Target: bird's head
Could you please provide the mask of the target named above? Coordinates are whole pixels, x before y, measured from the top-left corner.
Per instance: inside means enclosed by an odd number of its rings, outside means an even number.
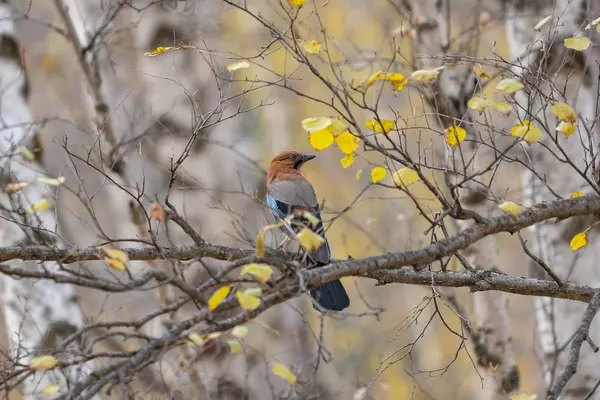
[[[297,170],[306,162],[315,158],[315,155],[308,154],[304,154],[299,152],[293,151],[287,151],[281,153],[274,157],[272,161],[269,169],[286,170]]]

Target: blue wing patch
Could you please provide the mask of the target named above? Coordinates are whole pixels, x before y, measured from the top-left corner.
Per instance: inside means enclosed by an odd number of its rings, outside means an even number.
[[[267,204],[271,210],[276,220],[280,220],[286,218],[281,216],[281,213],[278,207],[278,203],[274,198],[269,195],[268,194],[266,198]]]

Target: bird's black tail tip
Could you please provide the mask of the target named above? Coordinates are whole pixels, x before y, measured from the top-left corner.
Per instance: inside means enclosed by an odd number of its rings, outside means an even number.
[[[348,307],[349,307],[350,301],[347,293],[343,285],[339,279],[331,282],[326,283],[318,288],[311,290],[311,296],[320,304],[322,308],[333,311],[340,311]]]

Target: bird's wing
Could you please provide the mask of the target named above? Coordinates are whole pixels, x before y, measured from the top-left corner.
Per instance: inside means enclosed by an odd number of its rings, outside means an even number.
[[[308,256],[315,262],[326,264],[330,261],[330,249],[325,234],[323,223],[320,214],[320,210],[314,189],[308,180],[303,178],[292,180],[282,180],[268,185],[267,203],[276,219],[282,220],[291,214],[298,211],[307,211],[318,219],[316,226],[313,226],[309,220],[300,216],[295,217],[293,225],[286,224],[287,229],[291,233],[297,233],[304,227],[308,227],[326,240],[319,248],[312,251]]]

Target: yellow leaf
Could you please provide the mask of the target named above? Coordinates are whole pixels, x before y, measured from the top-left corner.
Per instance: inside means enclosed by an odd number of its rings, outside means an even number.
[[[497,84],[496,89],[508,94],[513,94],[520,90],[524,88],[524,85],[520,82],[514,79],[507,78],[502,80]]]
[[[552,15],[549,15],[541,20],[534,26],[534,30],[539,31],[543,26],[544,25],[552,18]]]
[[[51,178],[39,177],[38,180],[39,182],[50,185],[51,186],[58,186],[63,183],[65,182],[65,177],[61,176],[56,178]]]
[[[328,128],[332,133],[336,137],[341,134],[347,131],[347,125],[343,122],[338,119],[333,119],[332,118],[331,123],[328,127]]]
[[[27,148],[23,146],[19,146],[18,150],[27,160],[31,162],[35,161],[35,155]]]
[[[272,368],[272,373],[280,377],[292,385],[295,385],[296,381],[296,376],[284,365],[280,363],[273,363]]]
[[[461,127],[457,127],[453,126],[449,127],[445,130],[446,136],[446,140],[448,144],[453,150],[461,143],[462,143],[466,136],[466,130]]]
[[[386,75],[383,79],[390,82],[394,91],[401,91],[408,82],[408,79],[404,77],[405,76],[400,73],[391,73]]]
[[[429,84],[433,82],[437,77],[441,71],[444,67],[443,66],[434,69],[426,70],[420,70],[414,71],[411,75],[411,79],[425,84]]]
[[[262,289],[259,287],[252,287],[254,288],[249,288],[244,291],[244,295],[249,296],[259,297],[262,296]]]
[[[217,308],[225,299],[229,294],[231,289],[231,285],[227,285],[220,288],[213,293],[210,298],[208,302],[208,307],[209,311],[211,311]]]
[[[565,138],[567,138],[576,131],[576,122],[571,122],[561,121],[557,127],[556,130],[564,133],[565,134]]]
[[[202,347],[206,342],[206,340],[200,335],[197,333],[193,332],[189,334],[188,337],[193,344],[199,347]]]
[[[354,158],[353,154],[346,154],[345,157],[340,160],[341,164],[344,169],[350,167],[354,162]]]
[[[159,55],[168,51],[174,50],[178,50],[178,48],[176,47],[165,47],[159,46],[153,50],[144,54],[145,56],[149,56],[153,57]]]
[[[325,241],[325,239],[313,231],[307,228],[303,228],[297,235],[298,239],[300,243],[306,250],[310,252],[314,249],[318,249]]]
[[[271,276],[273,272],[272,268],[269,265],[263,264],[252,263],[245,266],[244,267],[241,272],[241,276],[245,276],[246,274],[250,274],[260,282],[265,284]]]
[[[359,182],[362,172],[364,171],[361,169],[359,169],[356,174],[355,177],[357,182],[358,180]]]
[[[229,345],[231,354],[234,354],[242,352],[242,348],[241,343],[237,340],[227,340],[227,344]]]
[[[106,257],[104,259],[105,264],[109,267],[119,271],[122,272],[126,271],[126,267],[124,263],[120,260],[116,259],[113,259]]]
[[[569,197],[573,198],[576,198],[584,196],[584,194],[583,193],[578,191],[579,192],[575,192]]]
[[[9,193],[13,193],[23,189],[31,184],[28,182],[19,182],[17,183],[11,183],[7,184],[6,189]]]
[[[316,40],[308,40],[303,43],[303,46],[306,51],[311,54],[317,54],[321,51],[321,47],[320,43]]]
[[[293,7],[299,7],[304,4],[306,0],[288,0],[288,4]]]
[[[246,336],[247,336],[248,332],[249,331],[247,326],[243,325],[237,325],[232,329],[231,334],[236,337],[241,339],[242,338]]]
[[[29,363],[29,368],[33,370],[46,370],[54,368],[58,364],[58,360],[54,356],[48,355],[42,355],[33,358]]]
[[[226,67],[227,71],[232,72],[241,69],[245,69],[250,67],[251,66],[249,62],[247,61],[239,61],[227,65]]]
[[[581,232],[581,233],[576,234],[572,239],[570,243],[571,251],[575,252],[581,248],[586,246],[588,244],[588,240],[587,236],[585,232]]]
[[[268,228],[269,227],[263,227],[259,232],[256,239],[256,249],[255,253],[257,257],[263,257],[264,255],[264,249],[265,233]]]
[[[379,70],[369,77],[369,78],[366,83],[367,87],[371,86],[373,83],[384,75],[383,71]]]
[[[567,104],[562,102],[554,103],[551,109],[552,113],[561,121],[570,122],[575,122],[577,119],[577,115],[574,109]]]
[[[122,262],[122,263],[126,263],[130,260],[129,259],[127,254],[120,250],[108,248],[103,249],[103,250],[106,255],[112,259],[118,260]]]
[[[50,203],[48,199],[44,198],[43,198],[34,203],[27,207],[26,211],[29,213],[37,213],[42,212],[46,210],[50,207]]]
[[[386,169],[382,167],[376,167],[371,170],[371,180],[374,184],[382,180],[386,177],[387,173]]]
[[[307,118],[302,121],[302,125],[305,130],[309,132],[315,132],[320,131],[329,127],[332,123],[331,118],[325,117],[310,117],[312,118]]]
[[[383,120],[379,121],[373,120],[368,120],[366,123],[366,127],[370,130],[379,133],[387,134],[388,132],[394,128],[394,122],[390,120]]]
[[[578,51],[582,51],[587,49],[590,45],[590,39],[586,37],[572,37],[564,39],[564,45],[566,48],[571,49]]]
[[[514,202],[506,201],[499,205],[500,209],[507,213],[511,214],[516,217],[522,212],[522,207]]]
[[[499,112],[503,114],[508,115],[512,112],[512,107],[509,103],[505,102],[493,102],[493,107]]]
[[[311,213],[307,211],[305,211],[302,213],[302,217],[306,218],[309,222],[313,228],[316,228],[320,221],[321,220]]]
[[[476,96],[471,98],[470,98],[467,103],[467,108],[472,109],[481,113],[486,108],[490,105],[488,100]]]
[[[334,137],[330,129],[326,128],[321,130],[309,133],[309,142],[316,151],[320,151],[330,146],[334,141]]]
[[[261,302],[260,298],[253,294],[257,291],[251,291],[251,289],[248,289],[243,292],[239,291],[236,292],[236,296],[241,307],[246,310],[253,310],[260,306]]]
[[[410,185],[418,181],[419,179],[418,173],[414,170],[407,167],[405,167],[398,170],[392,174],[392,179],[397,186],[401,187],[405,187]]]
[[[351,134],[348,130],[347,132],[342,133],[335,137],[335,141],[337,145],[344,154],[348,155],[352,154],[356,151],[359,146],[360,139]]]
[[[488,79],[490,78],[488,74],[483,70],[483,67],[479,64],[478,64],[473,67],[473,72],[478,76],[483,79]]]
[[[221,332],[213,332],[209,334],[206,337],[207,340],[213,340],[221,336]]]
[[[510,396],[510,399],[513,400],[536,400],[537,396],[537,394],[519,393],[518,394],[514,394]]]
[[[44,389],[44,394],[47,395],[52,395],[58,393],[60,389],[60,385],[56,384],[48,384]]]
[[[541,130],[533,125],[533,123],[525,119],[522,123],[519,123],[514,126],[511,131],[511,135],[517,137],[521,138],[530,144],[536,143],[542,138],[542,134]]]

